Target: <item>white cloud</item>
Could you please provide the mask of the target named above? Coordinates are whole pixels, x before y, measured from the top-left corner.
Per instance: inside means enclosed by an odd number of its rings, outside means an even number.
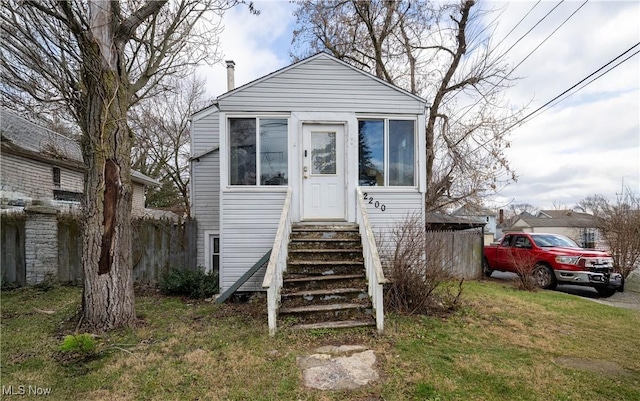
[[[224,60],[233,60],[235,64],[235,82],[236,88],[272,72],[289,64],[288,53],[288,48],[283,50],[282,43],[289,44],[292,33],[292,24],[294,20],[292,13],[292,5],[287,1],[254,1],[256,7],[260,12],[259,16],[250,14],[247,7],[237,6],[225,14],[223,20],[225,28],[221,36],[221,48],[224,55]],[[217,65],[201,67],[198,73],[204,76],[207,81],[207,89],[210,96],[216,97],[227,91],[226,70],[224,62]]]

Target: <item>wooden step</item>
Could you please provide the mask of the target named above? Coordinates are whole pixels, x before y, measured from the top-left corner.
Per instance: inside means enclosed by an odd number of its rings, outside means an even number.
[[[289,250],[289,255],[296,253],[304,253],[319,254],[321,255],[327,253],[333,254],[338,253],[362,253],[362,249],[360,247],[356,248],[352,248],[345,249],[335,248],[328,248],[324,249],[312,248],[301,248],[293,249]]]
[[[317,261],[313,260],[311,261],[292,261],[288,262],[288,266],[326,266],[339,265],[343,266],[345,265],[354,266],[363,265],[363,260],[339,260],[331,261],[333,260],[326,261],[328,260]]]
[[[312,224],[296,224],[292,225],[292,232],[334,232],[338,231],[343,232],[358,232],[359,230],[358,225],[353,223],[338,223],[316,224],[310,223]]]
[[[291,242],[346,242],[361,242],[361,238],[312,238],[305,237],[301,238],[295,238],[291,239]]]
[[[279,313],[288,314],[308,313],[317,312],[327,312],[344,310],[361,309],[367,306],[371,307],[371,305],[350,303],[345,304],[336,304],[314,305],[290,308],[281,308]]]
[[[315,276],[293,277],[288,277],[284,278],[284,282],[302,282],[330,280],[344,280],[366,278],[365,273],[361,274],[357,274],[337,275]]]
[[[336,295],[354,293],[366,293],[368,289],[364,288],[338,288],[336,289],[328,289],[310,290],[306,290],[286,293],[282,293],[282,297],[311,296]]]
[[[328,329],[351,328],[360,327],[375,326],[375,322],[372,318],[371,320],[357,320],[335,321],[331,321],[318,323],[298,324],[291,327],[293,329],[307,330],[318,329]]]

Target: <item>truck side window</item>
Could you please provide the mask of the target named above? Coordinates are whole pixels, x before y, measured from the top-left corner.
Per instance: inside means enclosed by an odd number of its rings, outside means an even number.
[[[510,241],[512,237],[510,236],[506,236],[503,240],[501,244],[501,246],[506,247],[510,246]]]
[[[518,248],[531,248],[531,244],[528,238],[526,237],[519,236],[516,240],[514,246]]]

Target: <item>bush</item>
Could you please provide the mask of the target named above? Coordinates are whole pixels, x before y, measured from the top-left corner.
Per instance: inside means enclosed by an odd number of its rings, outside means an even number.
[[[205,273],[203,267],[196,270],[178,269],[173,269],[162,277],[159,284],[161,292],[166,295],[178,295],[187,296],[193,298],[208,298],[218,293],[219,289],[218,275],[214,273]]]
[[[446,313],[455,309],[462,292],[462,285],[463,281],[457,282],[451,273],[451,266],[450,253],[446,251],[445,245],[436,240],[428,240],[424,226],[418,216],[408,216],[405,220],[397,224],[392,230],[388,246],[383,247],[382,257],[391,281],[385,293],[385,305],[389,310],[405,314],[437,314]]]
[[[71,335],[67,335],[64,339],[62,344],[60,347],[60,351],[64,352],[75,353],[79,355],[86,356],[90,356],[95,352],[96,348],[96,342],[94,338],[91,334],[84,333],[84,334]]]

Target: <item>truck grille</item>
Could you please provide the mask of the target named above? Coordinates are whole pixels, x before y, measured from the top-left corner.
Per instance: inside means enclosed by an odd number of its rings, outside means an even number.
[[[613,259],[609,257],[600,258],[590,257],[585,257],[580,260],[579,264],[590,270],[594,272],[605,273],[611,271],[613,268]]]

